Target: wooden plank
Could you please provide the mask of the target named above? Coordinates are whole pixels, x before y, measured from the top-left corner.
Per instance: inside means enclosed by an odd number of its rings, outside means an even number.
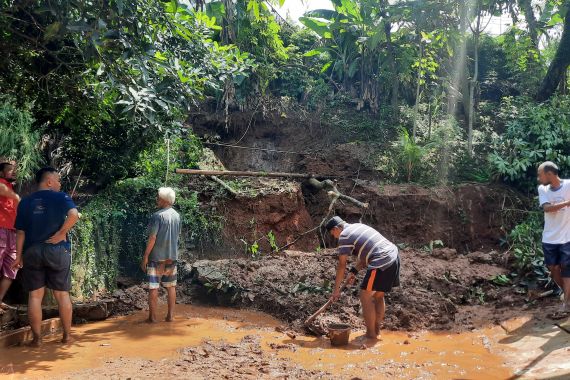
[[[22,328],[4,333],[0,337],[0,347],[7,347],[24,344],[24,343],[32,340],[32,335],[31,328],[28,326]],[[61,322],[59,318],[53,318],[42,321],[41,330],[42,337],[43,336],[51,335],[61,331],[62,327]]]

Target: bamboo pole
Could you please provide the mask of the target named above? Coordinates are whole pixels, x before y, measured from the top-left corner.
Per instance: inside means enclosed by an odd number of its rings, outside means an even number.
[[[270,172],[241,171],[210,170],[188,169],[177,169],[174,171],[178,174],[198,175],[215,176],[235,176],[258,177],[281,178],[281,177],[310,179],[311,178],[332,178],[336,176],[323,176],[310,174],[298,173]]]
[[[226,183],[217,177],[215,176],[210,176],[210,177],[213,181],[217,183],[234,196],[238,196],[239,195],[238,192],[231,187]]]

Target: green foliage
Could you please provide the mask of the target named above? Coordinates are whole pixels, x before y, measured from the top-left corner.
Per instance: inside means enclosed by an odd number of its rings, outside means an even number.
[[[321,38],[321,43],[304,54],[308,57],[320,56],[326,62],[322,65],[321,72],[326,73],[344,90],[358,97],[357,108],[362,108],[366,105],[374,112],[380,111],[382,95],[398,95],[393,93],[395,84],[414,85],[413,81],[418,80],[423,84],[428,80],[437,79],[443,59],[448,58],[452,52],[447,41],[455,22],[453,4],[435,3],[427,3],[418,1],[406,2],[394,2],[371,0],[357,1],[353,0],[333,1],[334,10],[319,9],[309,12],[299,20]]]
[[[497,42],[500,46],[505,56],[504,63],[504,70],[508,73],[511,84],[515,86],[521,93],[530,95],[532,90],[537,88],[546,72],[544,62],[539,50],[535,46],[527,32],[517,27],[513,27],[506,33],[497,38]]]
[[[113,289],[117,275],[142,276],[138,266],[146,245],[148,219],[156,209],[157,189],[165,184],[166,163],[168,154],[165,141],[161,141],[149,147],[140,154],[136,167],[140,177],[117,181],[90,199],[86,205],[81,208],[82,218],[72,232],[74,259],[73,267],[74,296],[89,297],[100,292]],[[217,242],[221,225],[220,218],[203,211],[200,207],[196,191],[192,191],[185,187],[183,177],[170,174],[169,180],[166,184],[175,188],[177,195],[175,207],[181,215],[182,223],[182,233],[180,245],[182,249],[202,249]],[[171,169],[182,164],[193,167],[200,156],[201,148],[194,136],[184,137],[177,136],[171,139],[170,156]]]
[[[520,281],[522,285],[533,286],[539,285],[545,288],[553,284],[548,271],[544,264],[544,256],[542,246],[543,212],[532,212],[523,222],[519,224],[507,235],[506,239],[509,249],[513,254],[515,267],[517,268]]]
[[[41,156],[39,147],[40,141],[40,134],[32,129],[33,119],[30,112],[25,109],[17,109],[11,102],[0,99],[0,157],[17,161],[17,173],[20,180],[27,180],[31,178],[35,170],[39,168],[43,160]]]
[[[530,272],[537,268],[543,267],[543,254],[541,241],[542,237],[543,221],[541,212],[534,212],[522,223],[518,225],[508,234],[507,239],[508,244],[514,255],[516,268],[522,273]]]
[[[492,282],[497,285],[501,286],[505,286],[511,284],[511,280],[507,275],[501,274],[502,275],[497,275],[492,278],[491,281]]]
[[[141,153],[135,166],[136,175],[153,178],[166,178],[167,168],[170,173],[168,174],[170,178],[174,178],[172,172],[176,167],[192,167],[199,161],[202,154],[202,147],[198,138],[192,134],[183,137],[178,135],[170,136],[167,134],[164,138],[159,140],[153,145]],[[180,182],[179,176],[176,182]]]
[[[176,134],[190,108],[206,96],[223,92],[226,82],[249,75],[254,61],[231,44],[221,45],[212,38],[217,27],[211,18],[187,5],[173,1],[147,0],[99,2],[53,1],[38,0],[31,2],[7,2],[0,13],[0,43],[7,62],[0,67],[0,93],[8,94],[18,101],[18,106],[33,104],[34,127],[62,144],[58,153],[103,187],[115,180],[132,177],[132,166],[147,144],[154,144],[162,135],[161,130],[166,129]]]
[[[444,244],[442,240],[433,240],[423,247],[423,251],[424,250],[430,253],[431,253],[437,248],[443,248],[444,246]]]
[[[506,124],[506,129],[496,142],[493,151],[489,157],[490,162],[496,172],[507,181],[525,190],[530,190],[536,186],[536,170],[539,164],[547,160],[555,161],[560,167],[562,176],[568,175],[570,168],[570,96],[559,96],[547,102],[538,104],[526,98],[505,98],[498,116],[499,122]]]
[[[418,173],[423,159],[428,152],[427,147],[421,146],[415,142],[406,129],[402,129],[400,133],[400,139],[397,144],[398,154],[398,158],[399,160],[407,181],[410,182],[413,178],[415,173]]]
[[[288,49],[286,49],[280,36],[281,28],[265,2],[256,0],[238,0],[234,2],[215,1],[208,4],[206,12],[210,17],[214,17],[219,30],[216,36],[217,40],[225,44],[229,43],[234,44],[242,51],[250,53],[251,57],[255,59],[255,64],[252,68],[253,75],[246,81],[244,76],[237,75],[234,83],[238,88],[237,101],[245,103],[252,92],[263,95],[269,87],[271,82],[277,78],[279,74],[287,71],[280,69],[288,58]]]
[[[276,252],[279,248],[277,244],[275,234],[272,232],[274,231],[269,231],[267,234],[268,241],[272,250],[272,251]]]

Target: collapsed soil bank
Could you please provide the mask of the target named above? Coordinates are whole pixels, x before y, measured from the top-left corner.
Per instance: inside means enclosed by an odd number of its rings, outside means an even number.
[[[335,203],[333,213],[342,217],[349,222],[362,222],[373,226],[391,241],[420,247],[439,240],[447,247],[452,247],[463,253],[496,248],[503,237],[524,217],[529,202],[518,193],[504,186],[472,184],[450,187],[427,188],[415,185],[383,185],[376,182],[359,180],[351,186],[338,185],[340,191],[370,205],[368,209],[362,209],[350,203],[339,201]],[[262,251],[268,252],[272,249],[264,237],[272,230],[278,246],[296,242],[290,248],[296,250],[313,251],[318,247],[329,247],[334,244],[326,235],[317,230],[300,237],[304,233],[318,226],[326,216],[331,200],[325,191],[317,191],[305,183],[269,181],[265,179],[249,181],[259,185],[253,193],[220,201],[218,207],[224,215],[223,241],[237,251],[243,251],[245,243],[259,242]]]
[[[502,259],[501,254],[477,252],[462,256],[452,249],[439,249],[431,253],[408,249],[401,252],[402,260],[401,287],[393,291],[387,298],[387,311],[385,328],[393,330],[444,329],[462,329],[478,327],[483,323],[498,323],[517,314],[526,302],[526,294],[517,294],[512,287],[498,287],[491,282],[492,277],[509,272],[501,265]],[[214,261],[202,260],[186,265],[181,272],[181,291],[191,299],[203,303],[261,310],[291,324],[294,328],[302,329],[302,322],[328,300],[335,273],[336,257],[328,250],[319,253],[287,252],[262,258],[258,260],[244,259],[218,260]],[[348,323],[358,328],[362,327],[356,286],[345,291],[343,297],[321,317],[323,323],[334,321]],[[553,300],[539,300],[538,308],[553,304]]]

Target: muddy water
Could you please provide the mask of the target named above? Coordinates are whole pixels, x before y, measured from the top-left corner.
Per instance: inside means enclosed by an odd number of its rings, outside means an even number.
[[[40,348],[17,347],[0,350],[0,377],[15,378],[61,377],[72,372],[80,373],[89,368],[103,368],[108,361],[116,358],[153,360],[178,357],[180,348],[199,345],[204,340],[224,340],[230,343],[236,343],[246,336],[260,336],[262,349],[275,356],[287,359],[309,370],[318,370],[334,374],[342,378],[357,376],[361,378],[377,379],[385,377],[439,379],[506,379],[512,374],[494,348],[494,343],[485,331],[448,334],[426,332],[412,335],[395,332],[385,332],[381,341],[363,350],[361,332],[352,333],[349,346],[332,349],[327,339],[299,335],[295,340],[275,331],[275,327],[281,325],[278,321],[262,313],[231,309],[209,308],[178,304],[178,319],[172,323],[147,324],[142,322],[146,316],[143,312],[125,317],[115,318],[102,322],[74,327],[77,341],[69,346],[61,346],[53,337]]]

